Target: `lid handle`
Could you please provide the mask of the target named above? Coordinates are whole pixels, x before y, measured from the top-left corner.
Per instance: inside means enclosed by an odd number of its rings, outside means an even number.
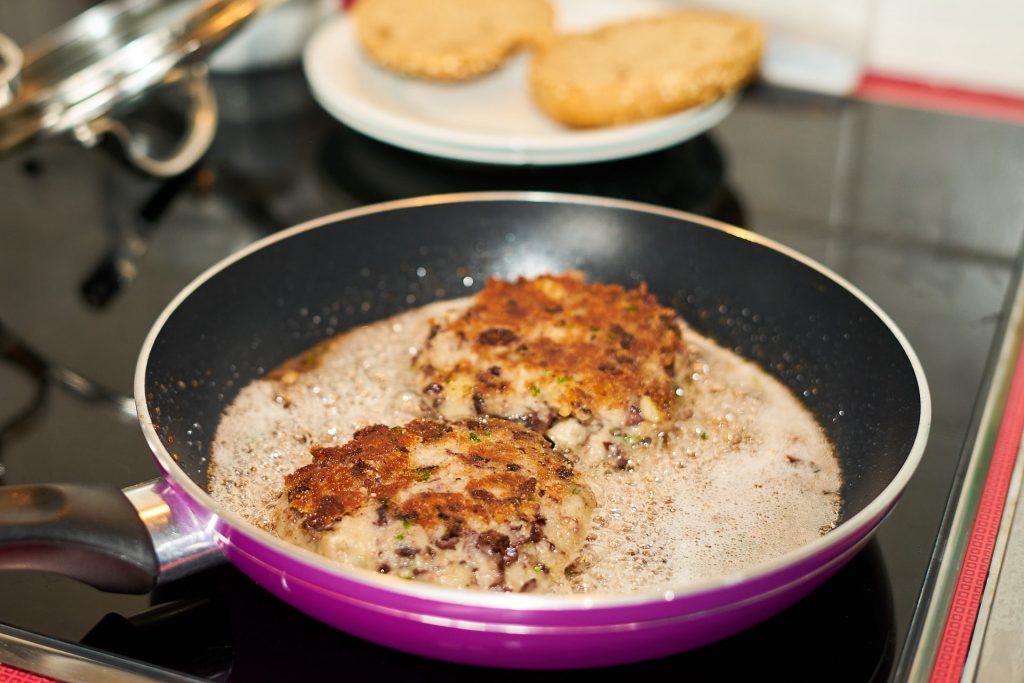
[[[103,116],[80,125],[74,130],[75,138],[87,146],[93,146],[107,135],[118,142],[120,154],[126,162],[144,172],[157,177],[172,177],[183,173],[195,164],[209,149],[217,129],[217,109],[215,96],[207,76],[207,70],[205,64],[195,64],[188,67],[176,68],[169,73],[162,85],[183,84],[189,99],[188,123],[180,141],[170,153],[162,157],[154,156],[147,138],[134,132],[122,122],[110,116]]]

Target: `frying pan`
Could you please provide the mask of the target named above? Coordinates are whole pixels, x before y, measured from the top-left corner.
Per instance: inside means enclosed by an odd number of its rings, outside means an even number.
[[[930,419],[930,401],[922,367],[901,332],[872,301],[828,269],[770,240],[701,217],[642,204],[580,196],[531,193],[488,193],[429,197],[382,204],[324,217],[268,237],[207,271],[170,302],[147,338],[138,362],[134,391],[142,428],[164,477],[126,491],[55,485],[0,489],[0,566],[59,570],[105,589],[142,591],[224,558],[281,599],[336,628],[388,646],[431,657],[489,666],[547,668],[611,665],[680,652],[735,633],[782,610],[824,582],[861,549],[898,500],[924,450]],[[208,446],[222,412],[244,384],[326,337],[417,305],[476,292],[487,275],[534,275],[571,269],[582,269],[591,280],[634,285],[644,280],[663,303],[675,307],[696,329],[762,365],[805,401],[836,446],[844,473],[840,525],[814,541],[759,566],[697,583],[639,594],[554,596],[457,590],[342,568],[250,525],[207,495]]]

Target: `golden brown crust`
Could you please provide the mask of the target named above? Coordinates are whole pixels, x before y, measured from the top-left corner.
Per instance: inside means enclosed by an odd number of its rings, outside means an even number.
[[[359,0],[354,11],[357,35],[367,54],[385,68],[415,77],[447,81],[469,79],[493,70],[520,48],[542,45],[549,40],[553,29],[553,11],[547,0],[383,0]]]
[[[554,451],[542,436],[512,422],[497,419],[460,421],[448,424],[419,418],[402,427],[370,426],[356,432],[352,440],[340,446],[311,448],[314,462],[285,477],[285,494],[288,507],[302,517],[302,526],[313,533],[328,530],[342,518],[373,505],[382,526],[396,518],[431,530],[481,522],[486,525],[503,524],[515,519],[531,523],[542,517],[540,510],[543,498],[555,503],[570,495],[592,496],[570,462]],[[416,453],[428,446],[436,462],[423,462]]]
[[[589,33],[567,35],[556,39],[538,53],[531,67],[531,90],[536,103],[551,117],[568,125],[582,127],[619,124],[657,117],[710,103],[747,82],[756,73],[764,43],[763,31],[757,23],[741,17],[709,11],[691,9],[660,16],[631,20],[605,26]]]
[[[618,285],[586,283],[578,273],[507,282],[491,278],[466,313],[445,325],[437,342],[464,346],[449,358],[431,348],[431,339],[426,350],[416,361],[426,380],[424,391],[437,402],[460,399],[454,392],[469,393],[477,413],[526,418],[504,412],[503,402],[514,401],[517,396],[544,402],[562,417],[573,416],[585,423],[596,413],[612,411],[640,421],[642,412],[652,423],[670,414],[675,398],[674,364],[685,351],[675,312],[660,305],[644,284],[629,291]]]

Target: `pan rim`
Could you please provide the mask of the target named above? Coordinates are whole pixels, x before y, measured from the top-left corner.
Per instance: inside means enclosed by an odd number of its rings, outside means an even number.
[[[134,394],[139,420],[146,441],[166,477],[213,516],[225,522],[232,530],[316,570],[373,589],[419,599],[471,607],[518,611],[538,611],[575,609],[626,608],[695,598],[699,595],[750,583],[797,565],[846,542],[854,542],[854,536],[875,519],[881,520],[901,495],[924,454],[932,419],[930,391],[920,360],[902,331],[882,308],[856,286],[823,264],[773,239],[707,217],[641,202],[579,194],[532,191],[487,191],[430,195],[389,201],[328,214],[269,235],[220,260],[187,284],[166,306],[152,326],[140,350],[134,377]],[[830,532],[773,559],[739,571],[669,589],[630,594],[511,594],[457,589],[346,569],[322,556],[277,538],[226,509],[186,474],[166,450],[157,433],[146,401],[145,379],[149,355],[162,329],[177,308],[208,280],[250,254],[300,233],[367,215],[423,206],[507,201],[607,207],[663,216],[701,225],[774,250],[824,275],[854,296],[884,324],[902,348],[914,372],[920,399],[920,412],[917,432],[909,453],[896,475],[873,500]]]

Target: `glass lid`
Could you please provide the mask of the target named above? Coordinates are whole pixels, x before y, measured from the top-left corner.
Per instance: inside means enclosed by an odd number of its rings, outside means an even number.
[[[8,103],[0,109],[0,155],[30,142],[70,131],[81,137],[81,128],[166,81],[177,68],[199,61],[261,10],[279,4],[281,0],[107,0],[26,46],[20,81]]]

